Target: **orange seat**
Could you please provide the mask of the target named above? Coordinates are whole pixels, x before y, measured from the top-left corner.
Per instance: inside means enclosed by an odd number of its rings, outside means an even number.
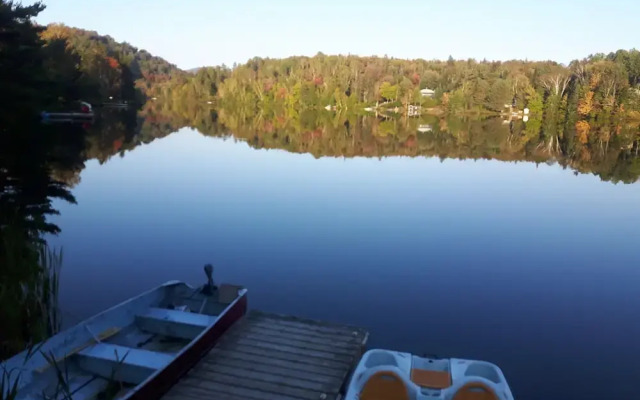
[[[395,372],[389,371],[378,371],[369,378],[361,391],[360,400],[410,400],[408,388],[406,386],[403,380]]]
[[[423,387],[437,389],[445,389],[451,386],[451,376],[449,372],[443,371],[424,370],[422,369],[413,368],[411,371],[411,381],[417,385]]]
[[[451,400],[500,400],[500,399],[492,388],[481,382],[470,382],[460,387]]]

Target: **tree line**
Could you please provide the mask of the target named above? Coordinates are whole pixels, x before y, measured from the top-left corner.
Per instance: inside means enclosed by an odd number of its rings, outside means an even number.
[[[154,93],[165,98],[208,100],[215,99],[221,104],[258,110],[284,109],[292,112],[331,105],[341,109],[356,109],[382,102],[389,102],[405,105],[426,102],[428,106],[439,105],[450,113],[497,112],[504,110],[506,104],[522,109],[528,107],[532,113],[563,114],[576,114],[582,117],[595,118],[601,113],[635,112],[640,113],[640,53],[636,50],[619,50],[609,54],[597,54],[573,61],[567,66],[551,61],[497,61],[455,60],[451,58],[447,61],[407,60],[384,57],[332,56],[319,53],[313,57],[292,57],[284,59],[254,58],[243,64],[229,68],[224,66],[203,68],[193,74],[177,76],[157,86]],[[420,96],[420,90],[426,88],[435,90],[435,103],[430,102]]]

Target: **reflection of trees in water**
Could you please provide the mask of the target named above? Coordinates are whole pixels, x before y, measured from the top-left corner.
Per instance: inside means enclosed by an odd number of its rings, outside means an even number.
[[[0,318],[3,322],[3,328],[0,332],[0,359],[21,350],[29,343],[40,341],[55,331],[59,325],[57,310],[57,282],[61,256],[48,248],[44,239],[45,234],[57,234],[60,229],[47,218],[58,213],[52,206],[54,199],[76,202],[65,183],[53,178],[52,171],[78,171],[84,166],[81,157],[84,146],[84,140],[81,128],[72,126],[59,127],[42,125],[38,122],[22,121],[14,123],[9,122],[0,132],[0,305]]]
[[[97,120],[87,130],[87,146],[85,155],[87,159],[96,159],[102,164],[115,154],[121,153],[131,148],[137,129],[139,123],[137,113],[135,109],[111,109],[105,108],[97,111]]]
[[[84,157],[104,162],[116,155],[124,156],[127,151],[169,135],[185,127],[195,129],[207,136],[224,137],[232,136],[256,148],[276,148],[298,153],[310,153],[317,157],[354,157],[419,156],[464,159],[491,159],[507,161],[553,162],[581,173],[595,173],[604,180],[634,182],[640,175],[638,152],[639,125],[612,120],[551,122],[533,118],[526,123],[521,120],[506,122],[498,118],[481,119],[448,117],[398,118],[377,118],[361,115],[309,110],[290,116],[222,109],[216,111],[205,105],[155,102],[150,101],[140,110],[100,110],[96,123],[87,129]],[[77,183],[80,169],[54,168],[54,175],[71,184]],[[589,131],[586,141],[580,131],[587,124]]]
[[[211,129],[215,116],[208,112],[204,113],[196,112],[185,117],[159,112],[147,106],[141,111],[132,108],[126,109],[101,109],[97,111],[97,118],[94,124],[86,129],[86,148],[84,155],[87,160],[96,159],[102,164],[115,155],[123,156],[128,151],[132,150],[141,145],[149,143],[156,139],[165,137],[185,126],[191,125],[186,121],[195,121],[199,123],[200,129]],[[74,185],[79,182],[79,176],[72,176],[64,181]],[[56,170],[55,174],[64,173]]]
[[[420,156],[463,159],[492,159],[506,161],[556,162],[565,167],[569,167],[580,173],[594,173],[604,180],[627,182],[635,182],[640,176],[640,159],[638,153],[640,130],[637,123],[607,120],[587,122],[592,133],[587,140],[580,140],[574,125],[562,126],[548,133],[544,129],[544,121],[537,120],[505,122],[497,118],[483,119],[439,118],[407,119],[403,118],[381,120],[370,117],[349,115],[336,119],[336,115],[329,113],[316,113],[316,119],[284,120],[259,117],[241,119],[220,111],[220,121],[233,135],[257,148],[277,148],[300,153],[310,153],[316,156],[348,157],[361,156],[377,157],[394,156]]]
[[[564,167],[569,167],[579,173],[594,173],[606,181],[634,183],[640,175],[640,161],[638,154],[639,124],[608,117],[602,117],[586,121],[579,121],[575,118],[566,120],[542,120],[534,117],[525,123],[521,120],[505,121],[498,118],[481,119],[448,117],[398,118],[377,118],[361,115],[307,110],[290,116],[222,109],[215,112],[206,107],[190,105],[179,108],[174,104],[155,103],[146,104],[143,114],[147,116],[146,125],[151,120],[157,125],[161,122],[172,131],[184,127],[191,127],[208,136],[233,136],[257,148],[274,148],[300,153],[310,153],[317,157],[351,157],[420,156],[463,159],[492,159],[505,161],[555,162]],[[589,131],[587,136],[579,130],[586,126]]]
[[[48,249],[45,239],[46,235],[59,233],[59,227],[49,221],[49,217],[58,213],[53,206],[55,199],[76,203],[68,188],[78,183],[86,159],[96,159],[102,163],[114,155],[120,154],[154,138],[165,136],[176,130],[168,125],[159,127],[145,122],[136,110],[98,109],[95,123],[83,126],[74,124],[44,125],[37,120],[11,119],[10,115],[3,114],[7,123],[0,130],[0,305],[0,318],[5,326],[0,331],[0,359],[22,350],[30,343],[40,341],[52,334],[59,326],[57,303],[57,286],[62,254]]]

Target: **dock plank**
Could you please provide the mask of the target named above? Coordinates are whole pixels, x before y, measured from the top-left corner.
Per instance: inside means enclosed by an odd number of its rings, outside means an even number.
[[[245,387],[234,385],[230,385],[197,378],[190,378],[188,377],[180,381],[180,391],[172,390],[162,399],[174,397],[182,400],[197,399],[201,399],[203,395],[209,395],[208,400],[223,399],[233,396],[250,400],[263,400],[267,399],[274,400],[299,400],[299,398],[287,396],[275,393],[265,393],[264,391],[249,389]],[[190,397],[194,395],[201,397]]]
[[[201,376],[209,381],[260,391],[265,393],[264,398],[272,398],[272,394],[279,394],[299,399],[310,400],[317,400],[322,393],[320,392],[304,388],[294,387],[276,382],[269,382],[253,379],[249,376],[242,376],[228,375],[224,373],[207,371],[206,375]],[[328,398],[327,393],[324,398]]]
[[[328,324],[320,323],[316,321],[287,316],[282,316],[278,319],[275,319],[271,316],[258,312],[253,312],[248,315],[248,319],[265,322],[267,321],[271,323],[314,332],[320,332],[328,334],[349,335],[357,331],[353,327],[336,324]]]
[[[276,366],[271,363],[267,364],[241,360],[230,358],[223,358],[205,361],[202,366],[214,368],[219,365],[225,367],[231,367],[247,371],[253,371],[272,374],[278,376],[291,377],[302,380],[328,385],[333,385],[340,382],[338,377],[321,374],[317,374],[303,369],[299,369],[291,366]]]
[[[339,362],[328,360],[311,358],[293,353],[262,349],[257,347],[246,346],[241,348],[236,348],[229,350],[238,354],[247,354],[268,357],[281,362],[290,362],[308,365],[313,365],[334,370],[335,371],[340,371],[344,364]]]
[[[296,332],[292,332],[287,330],[279,330],[253,326],[249,326],[246,332],[246,337],[256,336],[279,339],[285,338],[290,341],[294,341],[301,346],[307,344],[311,346],[318,346],[329,347],[337,349],[344,349],[349,354],[351,354],[354,348],[361,346],[360,342],[356,340],[350,341],[349,342],[345,341],[333,340],[333,337],[329,336],[319,336],[317,337]]]
[[[341,355],[349,358],[352,357],[354,350],[359,346],[350,346],[346,347],[338,345],[334,345],[330,342],[315,342],[303,341],[294,336],[284,335],[277,336],[277,335],[264,334],[254,331],[248,330],[237,340],[245,340],[258,341],[278,345],[283,345],[295,348],[299,351],[305,350],[317,352],[329,353],[333,355]]]
[[[331,390],[331,384],[326,382],[322,383],[311,380],[306,377],[295,377],[273,373],[275,371],[257,371],[256,368],[250,368],[246,365],[241,367],[221,363],[217,363],[213,365],[204,363],[197,366],[200,371],[208,375],[210,373],[218,373],[239,378],[247,378],[252,381],[277,384],[294,388],[305,389],[313,391],[318,391],[323,393]]]
[[[249,353],[239,352],[232,352],[216,349],[216,352],[212,351],[212,357],[203,360],[203,362],[211,363],[215,363],[222,359],[225,362],[250,362],[256,365],[262,366],[263,365],[272,368],[282,368],[290,370],[303,371],[308,374],[319,377],[330,377],[335,378],[341,376],[341,372],[334,368],[325,367],[319,366],[313,363],[304,363],[296,361],[289,361],[271,357],[265,357]]]
[[[164,396],[164,400],[185,399],[199,400],[208,399],[249,399],[297,400],[340,399],[346,380],[362,354],[369,334],[361,328],[294,317],[253,311],[229,330],[212,350]]]
[[[283,344],[273,343],[263,340],[248,339],[242,338],[238,338],[227,341],[230,344],[241,346],[247,346],[256,347],[264,349],[303,355],[304,356],[328,360],[346,364],[350,364],[352,360],[347,356],[341,354],[322,351],[311,350]]]

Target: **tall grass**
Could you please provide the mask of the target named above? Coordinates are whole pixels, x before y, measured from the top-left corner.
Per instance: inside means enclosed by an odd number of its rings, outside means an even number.
[[[6,359],[36,343],[41,342],[59,331],[61,322],[58,301],[59,282],[63,256],[62,251],[52,249],[43,241],[28,241],[20,231],[11,233],[7,227],[0,229],[0,305],[0,320],[2,324],[0,331],[0,360]]]
[[[39,353],[43,356],[56,375],[56,386],[53,390],[53,394],[42,393],[42,400],[72,400],[72,392],[68,382],[70,382],[68,368],[67,364],[56,359],[53,353],[47,353],[40,351],[40,347],[44,344],[44,342],[34,346],[30,346],[22,363],[25,364],[34,354]],[[12,400],[16,399],[19,393],[20,370],[8,370],[3,367],[0,370],[0,400]]]
[[[63,259],[63,251],[50,248],[45,242],[39,241],[34,244],[25,244],[4,235],[0,235],[0,261],[6,260],[8,268],[0,270],[0,322],[4,327],[0,331],[0,339],[4,340],[0,360],[26,349],[25,364],[34,354],[41,353],[55,374],[55,387],[50,387],[51,392],[42,394],[42,399],[70,400],[72,396],[67,362],[57,360],[54,354],[42,352],[40,348],[47,338],[59,332],[61,325],[60,311],[58,301],[60,273]],[[7,370],[0,361],[0,400],[13,400],[17,398],[21,370]],[[117,365],[106,389],[99,396],[103,399],[114,399],[123,388],[123,384],[114,378],[128,354],[117,360]],[[6,336],[5,331],[12,334]]]
[[[7,370],[3,364],[0,368],[0,400],[12,400],[16,398],[18,394],[18,388],[20,375],[20,371],[14,369],[12,370]],[[26,354],[22,364],[27,362],[33,355],[40,351],[43,343],[38,343],[40,344],[29,346],[26,350]]]
[[[63,361],[57,361],[53,353],[47,354],[43,352],[43,355],[50,366],[53,367],[56,375],[56,387],[52,396],[48,396],[43,392],[43,399],[53,399],[72,400],[72,392],[69,383],[70,379],[69,378],[68,364]]]
[[[0,399],[5,400],[13,400],[17,397],[18,391],[18,384],[19,382],[17,374],[14,376],[11,371],[2,370],[0,374]]]
[[[24,231],[11,226],[5,226],[0,229],[0,319],[2,325],[0,332],[0,361],[26,349],[27,355],[25,362],[38,351],[42,342],[59,331],[61,323],[58,302],[59,279],[63,256],[62,252],[50,248],[43,240],[29,240]],[[17,397],[20,370],[7,370],[0,363],[0,400],[11,400]]]
[[[59,280],[63,257],[63,249],[58,250],[49,248],[46,244],[40,244],[38,250],[41,270],[40,271],[41,275],[37,280],[38,284],[36,288],[36,303],[41,307],[41,314],[45,319],[43,322],[47,337],[53,336],[60,331],[61,323],[61,318],[59,306]]]
[[[59,332],[61,325],[61,317],[58,303],[60,276],[63,259],[63,251],[50,248],[43,240],[29,241],[18,231],[12,231],[6,226],[0,232],[0,322],[2,326],[0,330],[0,400],[13,400],[17,398],[21,369],[7,370],[1,361],[27,349],[25,363],[35,354],[40,352],[55,373],[55,388],[51,387],[52,393],[42,395],[42,399],[72,399],[70,384],[69,375],[66,362],[56,360],[53,354],[41,352],[40,348],[47,338]],[[112,378],[106,390],[101,394],[101,398],[112,399],[122,390],[123,384],[115,379],[115,374],[125,359],[125,355],[114,369]]]

